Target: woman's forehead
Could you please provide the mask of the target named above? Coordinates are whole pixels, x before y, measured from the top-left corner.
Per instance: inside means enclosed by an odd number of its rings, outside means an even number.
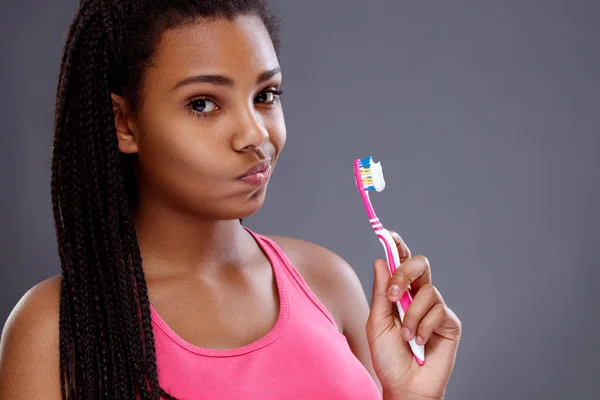
[[[259,17],[250,15],[246,16],[242,15],[231,20],[223,18],[199,19],[191,23],[179,26],[165,31],[157,44],[152,65],[166,74],[168,70],[179,77],[200,71],[221,74],[234,75],[245,70],[249,72],[253,70],[260,71],[278,66],[277,57],[270,37],[266,28]]]

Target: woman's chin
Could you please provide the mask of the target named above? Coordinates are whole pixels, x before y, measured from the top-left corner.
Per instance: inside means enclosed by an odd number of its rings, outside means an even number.
[[[262,207],[264,203],[264,195],[258,197],[250,199],[241,206],[240,209],[239,217],[236,217],[236,219],[247,218],[252,216],[259,212]]]
[[[235,220],[248,218],[256,214],[263,206],[265,198],[265,190],[260,192],[254,193],[242,200],[237,200],[227,208],[223,207],[220,213],[224,218],[218,218],[220,219]]]

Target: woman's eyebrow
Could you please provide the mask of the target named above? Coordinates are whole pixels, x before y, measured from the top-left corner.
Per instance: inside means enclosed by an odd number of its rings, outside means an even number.
[[[234,86],[234,82],[231,78],[221,75],[195,75],[186,78],[178,82],[170,91],[173,91],[179,88],[190,84],[201,83],[208,83],[221,86],[225,86],[230,87]]]
[[[183,86],[191,84],[202,83],[208,83],[220,86],[234,87],[234,81],[232,78],[222,75],[194,75],[186,78],[176,83],[170,91],[173,91]],[[259,75],[257,79],[257,85],[267,80],[280,73],[282,68],[277,67],[270,70],[264,72]]]
[[[259,75],[257,79],[257,84],[263,83],[264,82],[268,80],[274,76],[282,72],[280,67],[276,67],[272,69],[264,72]]]

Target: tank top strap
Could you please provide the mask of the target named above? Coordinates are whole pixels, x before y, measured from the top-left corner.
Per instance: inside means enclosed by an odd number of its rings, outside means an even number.
[[[329,321],[334,329],[338,331],[337,325],[333,316],[327,309],[310,288],[302,276],[294,266],[280,246],[273,240],[263,235],[256,233],[245,227],[248,232],[252,235],[266,252],[268,257],[272,260],[276,260],[280,262],[273,262],[273,268],[276,269],[275,273],[281,271],[294,282],[295,282],[300,289],[301,294],[308,298],[314,305]]]

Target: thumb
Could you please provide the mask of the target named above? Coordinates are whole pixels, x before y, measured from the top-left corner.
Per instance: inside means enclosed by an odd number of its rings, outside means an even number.
[[[374,280],[372,296],[372,300],[370,316],[375,320],[371,321],[374,323],[385,320],[392,318],[393,312],[393,304],[388,297],[388,289],[391,281],[391,277],[386,260],[378,259],[374,262]]]

